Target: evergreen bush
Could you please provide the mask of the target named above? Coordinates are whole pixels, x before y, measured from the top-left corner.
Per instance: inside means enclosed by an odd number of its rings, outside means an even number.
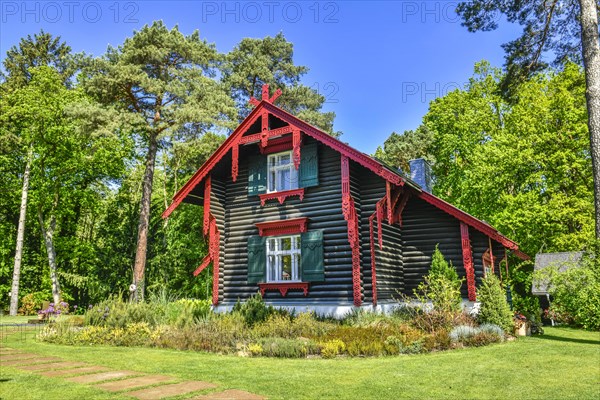
[[[501,285],[499,280],[495,275],[490,273],[482,280],[482,284],[478,291],[477,299],[481,303],[477,319],[480,324],[490,323],[500,326],[504,331],[508,333],[512,332],[514,326],[513,321],[513,314],[506,300],[505,293]]]

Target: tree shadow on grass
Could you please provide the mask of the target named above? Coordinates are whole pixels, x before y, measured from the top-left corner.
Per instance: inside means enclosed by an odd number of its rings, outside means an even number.
[[[556,341],[576,343],[585,344],[600,345],[600,339],[598,340],[579,339],[553,335],[543,334],[544,335],[541,335],[531,336],[536,339]]]

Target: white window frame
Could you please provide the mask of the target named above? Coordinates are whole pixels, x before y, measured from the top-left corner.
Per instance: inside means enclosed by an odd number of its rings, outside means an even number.
[[[299,181],[298,176],[298,172],[295,167],[293,161],[293,156],[292,151],[286,151],[268,155],[267,162],[267,193],[273,193],[288,190],[298,189]],[[290,189],[281,189],[278,184],[280,171],[290,170]],[[283,155],[289,155],[289,164],[277,165],[277,161],[272,167],[272,159],[278,160]],[[272,182],[272,172],[275,172],[274,190],[270,190]]]
[[[300,235],[287,235],[285,236],[268,236],[266,242],[266,282],[271,283],[300,282],[301,280],[300,266],[301,260],[301,239]],[[283,272],[283,268],[282,257],[289,255],[291,259],[291,277],[288,281],[282,278]],[[291,246],[290,250],[281,250],[281,245],[283,240],[289,238],[291,242]],[[271,240],[275,239],[275,248],[271,250]],[[273,256],[274,262],[274,266],[271,262],[271,256]],[[297,237],[297,241],[293,239]]]

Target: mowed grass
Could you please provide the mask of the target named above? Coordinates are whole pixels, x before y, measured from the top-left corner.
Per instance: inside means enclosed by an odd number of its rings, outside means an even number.
[[[37,320],[39,316],[35,315],[29,316],[24,316],[20,315],[18,316],[0,315],[0,324],[25,324],[30,320],[34,319]]]
[[[75,347],[46,344],[11,336],[6,339],[5,345],[49,356],[56,356],[70,360],[83,361],[116,369],[131,369],[144,372],[174,375],[182,379],[197,379],[218,383],[220,389],[233,388],[245,390],[275,399],[537,399],[600,399],[600,333],[564,328],[546,328],[546,335],[519,339],[513,342],[478,348],[472,348],[420,355],[374,358],[302,359],[246,358],[241,357],[157,349],[114,347]],[[68,383],[59,378],[44,378],[3,366],[0,379],[9,379],[0,384],[0,397],[8,399],[28,398],[35,399],[86,399],[127,398],[108,394],[90,387]]]

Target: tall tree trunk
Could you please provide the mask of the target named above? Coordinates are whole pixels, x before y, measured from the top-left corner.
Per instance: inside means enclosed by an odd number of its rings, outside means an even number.
[[[17,234],[17,239],[14,266],[9,314],[13,316],[17,315],[18,308],[19,294],[20,272],[22,259],[24,236],[26,217],[27,203],[29,184],[29,180],[31,165],[33,157],[32,146],[29,147],[23,179],[22,195]]]
[[[599,42],[597,8],[596,0],[580,0],[581,23],[583,58],[585,70],[586,82],[586,97],[588,113],[588,125],[590,137],[591,153],[594,181],[595,211],[596,228],[595,226],[596,239],[600,239],[600,47]]]
[[[51,215],[49,227],[46,228],[42,210],[40,205],[38,208],[38,216],[41,230],[47,252],[50,270],[50,275],[51,279],[53,300],[56,306],[61,301],[60,297],[60,287],[57,275],[56,253],[53,241],[53,236],[56,226],[56,220],[54,215]]]
[[[133,282],[136,287],[134,294],[135,301],[143,300],[145,283],[144,279],[147,250],[148,232],[149,228],[150,210],[153,178],[154,172],[157,149],[157,139],[156,134],[151,134],[149,138],[149,144],[144,175],[143,177],[142,194],[139,219],[137,244],[135,261],[134,265]]]

